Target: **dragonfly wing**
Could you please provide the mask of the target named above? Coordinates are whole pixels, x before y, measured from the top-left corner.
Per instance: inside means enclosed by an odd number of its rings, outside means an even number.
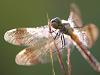
[[[75,34],[76,35],[71,35],[71,37],[74,37],[74,41],[77,37],[78,39],[78,41],[79,39],[81,43],[86,47],[88,47],[88,42],[89,42],[88,38],[85,33],[85,31],[82,31],[79,27],[79,29],[74,28],[74,32],[71,32]]]
[[[79,9],[75,4],[71,4],[70,7],[70,12],[68,20],[69,20],[73,21],[75,25],[73,26],[76,27],[82,27],[82,23],[80,13]]]
[[[39,44],[39,42],[44,42],[42,44],[46,42],[44,41],[47,41],[49,31],[48,33],[48,26],[40,26],[42,27],[30,28],[19,28],[10,30],[5,33],[4,38],[6,41],[12,44],[17,45],[30,46],[40,45]]]
[[[49,60],[49,52],[45,51],[44,53],[43,51],[40,47],[40,50],[39,48],[29,47],[30,48],[26,48],[24,49],[16,55],[16,57],[15,62],[19,65],[28,65],[26,66],[33,65],[43,63],[47,63]]]
[[[98,32],[99,34],[98,29],[96,26],[97,25],[92,24],[89,24],[81,28],[74,28],[74,34],[77,35],[78,39],[82,42],[82,44],[88,48],[91,48],[96,40],[97,40],[98,36]]]
[[[82,28],[82,30],[85,34],[87,36],[88,42],[88,48],[91,48],[96,40],[97,40],[99,32],[98,27],[97,29],[96,25],[92,24],[89,24],[85,26]]]

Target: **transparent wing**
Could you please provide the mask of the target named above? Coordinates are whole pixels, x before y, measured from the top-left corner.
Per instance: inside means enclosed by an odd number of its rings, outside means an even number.
[[[99,32],[98,27],[97,29],[96,25],[92,24],[88,24],[81,29],[86,36],[88,41],[88,48],[91,48],[97,39],[98,38]]]
[[[50,60],[49,53],[49,49],[47,52],[46,49],[44,53],[44,50],[42,48],[38,49],[40,48],[28,47],[30,48],[25,48],[25,49],[18,53],[15,60],[18,65],[31,65],[35,64],[46,63],[50,61],[49,58]]]
[[[97,40],[98,36],[98,27],[97,29],[96,25],[92,24],[89,24],[85,26],[80,28],[76,28],[75,27],[74,32],[82,43],[83,45],[89,48],[91,48],[96,40]]]
[[[82,24],[80,12],[78,7],[74,4],[74,3],[70,5],[70,12],[68,20],[70,20],[74,22],[75,26],[73,27],[82,27]]]
[[[4,38],[6,41],[12,44],[17,45],[30,46],[38,46],[36,45],[42,46],[42,45],[38,43],[43,42],[42,44],[46,42],[44,41],[47,41],[48,37],[48,32],[49,34],[48,30],[48,26],[40,26],[42,27],[30,28],[19,28],[10,30],[5,33]]]

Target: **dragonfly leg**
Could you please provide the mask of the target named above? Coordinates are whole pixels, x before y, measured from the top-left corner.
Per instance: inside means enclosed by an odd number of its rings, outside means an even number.
[[[70,56],[70,48],[68,48],[67,51],[67,59],[68,71],[68,75],[71,75],[71,67]]]
[[[62,49],[65,45],[65,39],[63,33],[61,36],[62,45]]]
[[[55,75],[54,65],[53,60],[53,51],[51,47],[50,49],[50,56],[51,60],[52,68],[53,75]]]
[[[58,32],[57,32],[55,38],[54,36],[54,41],[59,35],[60,37],[60,33]]]
[[[62,58],[60,51],[55,42],[55,41],[54,39],[54,44],[55,46],[58,59],[61,69],[64,75],[66,75],[66,73],[65,68],[63,63]]]
[[[61,35],[62,47],[63,49],[63,39],[62,35]]]

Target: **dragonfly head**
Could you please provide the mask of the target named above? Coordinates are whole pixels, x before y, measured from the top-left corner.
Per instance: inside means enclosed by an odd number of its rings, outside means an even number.
[[[50,23],[51,21],[51,26],[56,29],[61,29],[63,27],[61,21],[62,20],[58,17],[52,19],[51,19]]]

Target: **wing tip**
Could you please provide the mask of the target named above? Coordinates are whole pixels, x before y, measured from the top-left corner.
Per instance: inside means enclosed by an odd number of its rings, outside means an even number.
[[[37,59],[37,56],[35,52],[34,53],[33,48],[26,48],[24,49],[16,55],[16,56],[15,60],[16,64],[21,65],[29,66],[33,65],[41,63],[40,62],[38,57]]]
[[[96,25],[91,23],[88,27],[87,33],[88,32],[92,34],[89,34],[90,36],[89,40],[90,38],[90,42],[89,46],[90,44],[89,48],[91,48],[97,39],[99,35],[99,30],[96,26]]]
[[[14,31],[16,31],[16,29],[11,29],[13,30],[8,30],[4,35],[4,40],[8,42],[10,42],[11,38],[12,40],[11,33]]]
[[[98,27],[94,24],[92,23],[87,24],[85,27],[84,25],[83,31],[85,31],[88,41],[88,48],[92,48],[93,44],[95,43],[99,36],[99,31]]]
[[[70,6],[70,11],[78,12],[77,13],[77,14],[81,14],[80,13],[79,7],[74,3],[71,3]]]
[[[29,66],[32,65],[29,61],[28,63],[28,59],[27,61],[24,57],[27,57],[25,56],[24,55],[26,51],[26,49],[25,49],[23,50],[17,54],[15,60],[16,64],[21,65]],[[24,58],[24,59],[23,60],[23,58]]]

